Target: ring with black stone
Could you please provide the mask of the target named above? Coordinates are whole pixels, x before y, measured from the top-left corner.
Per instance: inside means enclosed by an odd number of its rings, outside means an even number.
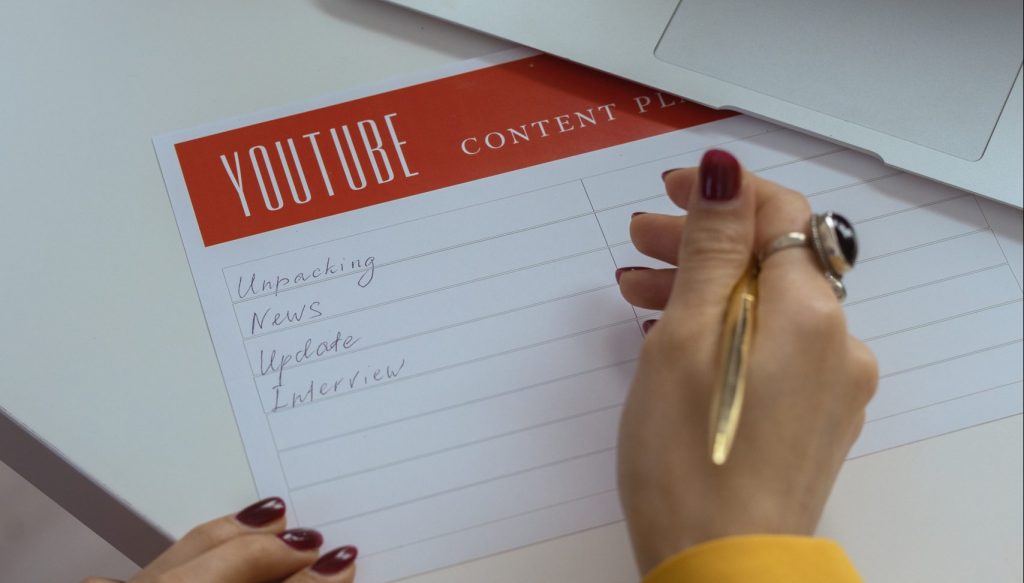
[[[857,257],[858,249],[856,234],[852,224],[845,218],[837,213],[828,212],[821,214],[811,214],[807,233],[791,232],[780,236],[770,242],[758,257],[762,264],[770,255],[785,249],[800,247],[810,247],[814,252],[837,298],[841,301],[845,299],[847,294],[841,277],[853,268]]]

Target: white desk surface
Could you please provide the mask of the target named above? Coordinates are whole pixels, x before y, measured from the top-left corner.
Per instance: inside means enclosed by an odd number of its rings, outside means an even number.
[[[4,347],[0,354],[0,407],[164,531],[178,537],[197,521],[236,510],[254,498],[255,492],[150,140],[157,134],[315,96],[507,48],[508,44],[368,0],[90,1],[0,2],[0,171],[4,193],[0,210],[0,262]],[[1018,416],[850,462],[843,471],[820,531],[843,542],[867,579],[874,582],[1022,581],[1022,420]],[[416,578],[417,583],[544,581],[618,583],[636,579],[623,526],[614,525]]]

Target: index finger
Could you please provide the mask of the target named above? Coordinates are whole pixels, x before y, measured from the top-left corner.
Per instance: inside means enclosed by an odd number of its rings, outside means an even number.
[[[164,576],[171,581],[185,581],[197,583],[261,583],[280,580],[291,575],[317,561],[319,547],[322,543],[322,536],[315,531],[304,529],[294,529],[275,536],[270,534],[248,534],[234,538],[167,572]]]
[[[169,571],[234,538],[242,535],[265,533],[274,534],[282,532],[286,526],[284,501],[278,497],[271,497],[259,501],[247,507],[238,513],[221,517],[194,527],[180,540],[169,548],[143,569],[141,575],[154,576]]]

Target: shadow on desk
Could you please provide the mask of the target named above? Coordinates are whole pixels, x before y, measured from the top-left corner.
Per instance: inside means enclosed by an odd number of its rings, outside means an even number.
[[[118,579],[128,579],[137,569],[136,565],[6,465],[0,462],[0,499],[4,500],[0,512],[0,580],[12,583],[43,581],[77,581],[88,575],[106,576]]]
[[[4,501],[0,509],[0,524],[7,525],[0,532],[0,549],[15,554],[18,561],[25,561],[30,556],[41,560],[56,553],[61,562],[69,563],[80,543],[89,548],[87,535],[93,534],[112,549],[118,548],[137,564],[147,564],[171,544],[170,539],[48,447],[0,408],[0,466],[8,478],[0,484],[0,495]],[[16,582],[20,579],[9,577],[5,570],[13,563],[1,559],[0,580]],[[55,526],[53,530],[45,530],[41,524],[38,532],[31,521],[37,518]],[[26,502],[24,506],[6,498],[8,490]],[[65,539],[67,533],[79,533],[85,542]],[[43,579],[34,576],[29,581],[53,580],[58,581],[65,578]],[[25,543],[29,537],[37,537],[30,544]],[[32,512],[28,517],[19,513],[26,511]],[[84,524],[90,525],[92,532]]]

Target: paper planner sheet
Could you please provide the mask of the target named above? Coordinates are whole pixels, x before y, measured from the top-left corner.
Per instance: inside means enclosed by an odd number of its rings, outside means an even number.
[[[620,297],[613,274],[618,266],[655,265],[630,245],[627,226],[634,211],[678,213],[665,195],[660,175],[667,168],[696,165],[706,148],[725,148],[760,175],[807,194],[815,211],[837,210],[856,224],[861,244],[860,262],[847,279],[849,328],[878,354],[882,381],[854,457],[1019,413],[1022,409],[1022,267],[1021,212],[887,167],[868,156],[742,115],[714,111],[547,56],[516,51],[408,79],[159,137],[156,149],[259,494],[284,496],[293,523],[321,530],[329,545],[359,544],[361,582],[380,583],[620,520],[614,472],[617,422],[643,338],[639,323],[652,314],[636,311]]]

